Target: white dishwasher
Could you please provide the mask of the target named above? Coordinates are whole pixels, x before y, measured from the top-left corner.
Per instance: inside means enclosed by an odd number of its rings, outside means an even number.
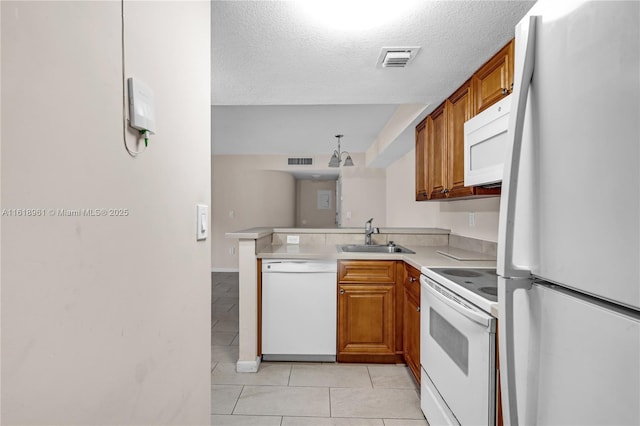
[[[275,260],[263,259],[262,265],[262,360],[283,361],[336,361],[337,284],[337,260]]]

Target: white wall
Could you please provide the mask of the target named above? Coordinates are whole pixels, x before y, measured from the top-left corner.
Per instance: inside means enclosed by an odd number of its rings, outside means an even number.
[[[148,149],[134,160],[123,148],[120,13],[120,2],[1,2],[2,126],[1,209],[129,209],[126,217],[62,217],[48,214],[38,217],[2,217],[1,266],[2,274],[1,407],[3,424],[199,424],[210,423],[210,243],[195,241],[195,204],[210,204],[210,2],[126,2],[126,74],[144,80],[155,92],[158,127]]]
[[[386,205],[387,201],[385,181],[385,169],[365,168],[364,161],[354,158],[357,166],[342,168],[341,176],[342,184],[342,206],[341,227],[364,227],[367,220],[374,217],[373,227],[388,226],[386,215],[387,211]]]
[[[293,227],[295,223],[295,179],[291,174],[273,169],[279,164],[280,157],[264,156],[222,155],[212,157],[212,253],[211,264],[214,270],[238,270],[237,240],[225,238],[225,233],[253,227],[268,226]]]
[[[415,201],[415,150],[411,150],[404,156],[386,168],[387,216],[388,226],[414,226],[437,227],[450,229],[453,234],[495,242],[497,241],[499,208],[499,197],[479,199],[440,202],[434,201]],[[475,216],[475,226],[470,226],[469,219],[470,212]]]
[[[415,202],[415,157],[414,150],[411,151],[387,167],[386,172],[386,177],[387,209],[386,213],[388,226],[393,227],[438,227],[440,216],[440,203],[428,202]]]
[[[302,171],[309,172],[317,171],[325,173],[331,152],[326,155],[313,155],[313,166],[287,166],[287,155],[212,155],[212,255],[211,264],[213,270],[238,270],[237,240],[225,239],[225,233],[258,226],[275,227],[295,227],[295,179],[290,173]],[[342,180],[343,212],[351,211],[351,219],[347,219],[343,213],[343,227],[364,227],[364,222],[374,216],[374,226],[386,226],[385,169],[369,169],[364,167],[365,157],[364,153],[351,153],[356,167],[341,168],[343,178]],[[213,144],[233,142],[213,140]],[[236,249],[235,253],[231,254],[230,249]]]
[[[322,180],[298,179],[296,182],[296,221],[295,226],[305,228],[333,228],[337,227],[336,220],[336,188],[337,182],[334,180]],[[328,208],[318,208],[318,191],[324,191],[330,195]]]

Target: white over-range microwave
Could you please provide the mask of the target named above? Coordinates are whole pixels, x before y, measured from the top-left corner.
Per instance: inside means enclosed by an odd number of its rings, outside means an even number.
[[[501,185],[506,149],[506,143],[512,95],[509,95],[492,106],[464,123],[464,178],[465,186],[497,186]]]

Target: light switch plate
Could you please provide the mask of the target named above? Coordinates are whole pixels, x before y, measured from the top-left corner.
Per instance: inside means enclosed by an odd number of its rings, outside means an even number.
[[[198,204],[196,210],[197,215],[196,220],[197,227],[196,232],[196,238],[199,242],[199,240],[206,240],[208,236],[208,206],[204,205]]]
[[[299,238],[301,238],[297,235],[287,235],[287,244],[299,244]]]

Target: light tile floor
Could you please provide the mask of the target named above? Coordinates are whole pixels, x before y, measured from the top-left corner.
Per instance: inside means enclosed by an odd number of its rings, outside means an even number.
[[[235,373],[238,354],[238,273],[212,273],[212,304],[211,425],[334,426],[428,426],[420,409],[419,391],[406,366],[401,365],[321,363],[263,362],[258,373]]]

